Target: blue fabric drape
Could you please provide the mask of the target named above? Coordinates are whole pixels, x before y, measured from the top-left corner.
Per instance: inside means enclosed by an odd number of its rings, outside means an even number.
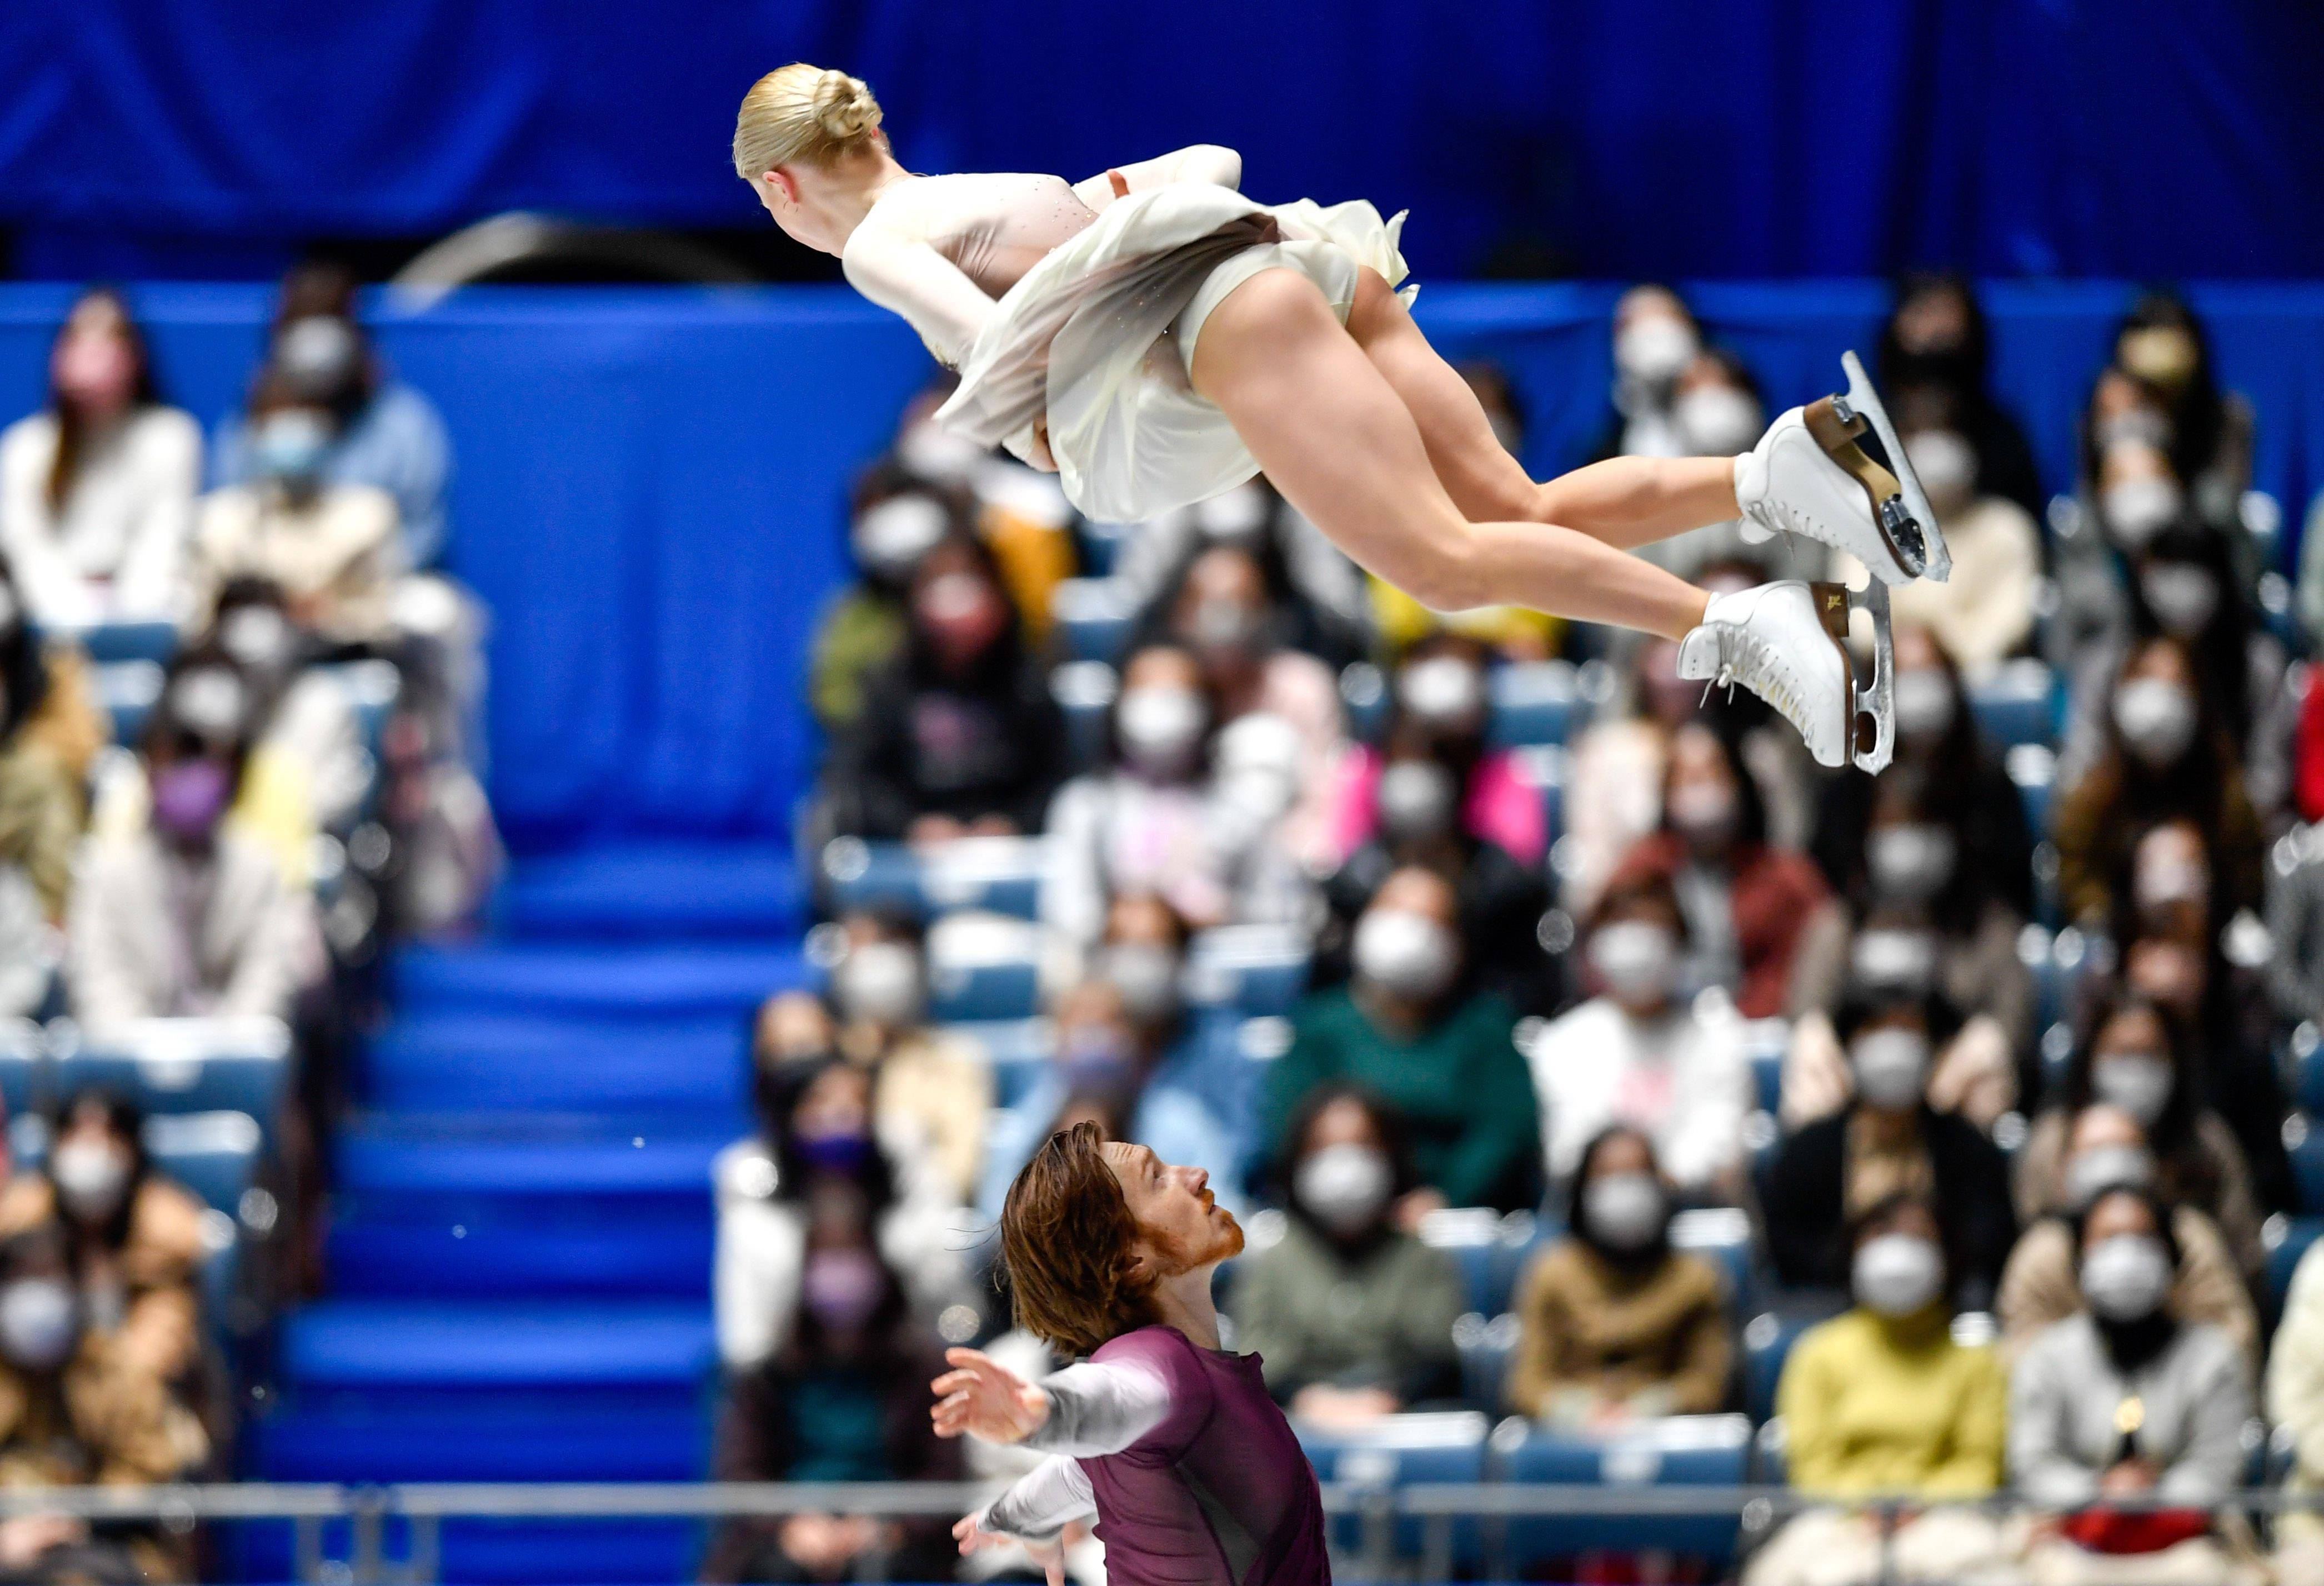
[[[388,6],[317,6],[305,0],[41,0],[0,8],[0,224],[14,226],[20,274],[174,277],[267,273],[298,237],[425,235],[519,206],[644,223],[743,226],[758,216],[725,163],[735,103],[756,74],[793,58],[849,67],[881,92],[899,152],[918,169],[1091,171],[1194,140],[1240,146],[1253,193],[1414,207],[1412,261],[1427,275],[1471,273],[1498,257],[1532,274],[1728,276],[1875,273],[1931,263],[1990,274],[2287,277],[2324,270],[2324,7],[2266,0],[1478,0],[1444,7],[1380,0],[777,0],[651,7],[600,0],[400,0]]]
[[[371,310],[385,358],[443,410],[456,459],[449,560],[492,605],[491,788],[513,839],[535,846],[598,834],[781,835],[817,752],[801,701],[806,643],[819,607],[844,575],[844,492],[851,474],[882,447],[904,402],[935,372],[908,328],[838,288],[744,292],[484,290],[416,312],[382,300]],[[1418,318],[1448,356],[1491,358],[1507,368],[1531,415],[1526,462],[1541,475],[1582,461],[1606,426],[1611,285],[1475,286],[1431,283],[1420,294]],[[2258,414],[2258,481],[2296,512],[2324,483],[2324,288],[2214,284],[2195,289],[2225,381],[2251,398]],[[2025,422],[2050,488],[2070,483],[2075,422],[2131,289],[2125,284],[2001,285],[1987,287],[1999,392]],[[1831,389],[1842,348],[1869,350],[1888,295],[1877,282],[1702,283],[1686,288],[1714,338],[1738,350],[1780,407]],[[242,400],[261,347],[269,300],[259,287],[177,285],[136,290],[168,393],[213,427]],[[63,288],[0,285],[0,421],[40,401],[49,341],[70,299]]]

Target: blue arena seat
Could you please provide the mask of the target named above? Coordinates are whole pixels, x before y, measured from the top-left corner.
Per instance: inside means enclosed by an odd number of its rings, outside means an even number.
[[[1460,1359],[1463,1397],[1472,1408],[1497,1415],[1505,1408],[1507,1375],[1518,1341],[1521,1323],[1516,1315],[1507,1313],[1489,1317],[1472,1311],[1456,1319],[1452,1337]]]
[[[279,1019],[246,1019],[139,1020],[94,1037],[51,1039],[52,1092],[60,1100],[88,1087],[108,1090],[130,1098],[150,1113],[242,1112],[270,1130],[279,1116],[290,1070],[290,1032]]]
[[[1111,664],[1097,660],[1074,660],[1062,663],[1052,670],[1049,680],[1052,697],[1065,717],[1072,764],[1081,768],[1093,767],[1102,761],[1109,734],[1108,721],[1119,691],[1119,676]]]
[[[2316,1128],[2314,1118],[2303,1112],[2295,1112],[2286,1118],[2282,1127],[2282,1138],[2292,1168],[2301,1213],[2310,1216],[2324,1215],[2324,1129]]]
[[[1489,1417],[1480,1413],[1462,1411],[1395,1415],[1357,1428],[1324,1428],[1295,1419],[1293,1426],[1321,1481],[1369,1489],[1392,1489],[1402,1485],[1477,1482],[1484,1478]],[[1454,1567],[1466,1568],[1481,1555],[1481,1535],[1476,1521],[1457,1520],[1451,1528]],[[1362,1517],[1350,1515],[1328,1522],[1334,1549],[1360,1554],[1367,1544]],[[1399,1553],[1416,1555],[1425,1546],[1425,1525],[1418,1518],[1407,1518],[1396,1524],[1394,1544]]]
[[[1774,1414],[1778,1383],[1788,1354],[1802,1334],[1821,1321],[1838,1313],[1846,1302],[1840,1296],[1786,1296],[1782,1307],[1766,1310],[1753,1317],[1742,1330],[1745,1411],[1754,1422],[1765,1421]]]
[[[1069,578],[1059,583],[1051,594],[1051,613],[1065,654],[1074,659],[1119,662],[1129,643],[1138,609],[1128,587],[1110,578]]]
[[[1671,1219],[1670,1241],[1674,1249],[1689,1251],[1708,1259],[1721,1277],[1730,1310],[1737,1314],[1745,1314],[1756,1298],[1756,1254],[1749,1214],[1738,1207],[1720,1207],[1681,1211]]]
[[[1379,668],[1370,661],[1360,660],[1345,665],[1339,676],[1339,693],[1351,738],[1377,744],[1385,730],[1390,705],[1387,678]]]
[[[821,873],[834,909],[887,908],[927,916],[962,908],[978,908],[1029,918],[1036,917],[1047,848],[1041,838],[983,837],[960,839],[924,856],[903,844],[842,837],[826,844],[820,859]]]
[[[946,1024],[973,1020],[1019,1020],[1032,1018],[1040,1009],[1038,964],[1031,954],[973,961],[958,958],[944,959],[932,953],[928,973],[930,1017]]]
[[[114,742],[133,747],[142,736],[145,723],[161,695],[165,679],[164,669],[155,661],[133,659],[93,666],[90,669],[96,698],[110,717]]]
[[[1500,1425],[1491,1440],[1491,1470],[1497,1480],[1516,1483],[1621,1487],[1737,1485],[1744,1480],[1751,1440],[1751,1424],[1741,1415],[1671,1417],[1646,1422],[1604,1437],[1572,1434],[1514,1419]],[[1666,1552],[1701,1562],[1714,1573],[1723,1569],[1735,1547],[1737,1523],[1732,1515],[1597,1516],[1580,1514],[1510,1517],[1506,1533],[1507,1561],[1517,1578],[1537,1578],[1550,1563],[1600,1550]]]
[[[2293,1031],[2286,1060],[2289,1071],[2289,1088],[2292,1103],[2310,1116],[2324,1115],[2324,1041],[2314,1026],[2303,1024]]]
[[[1576,667],[1565,660],[1508,662],[1495,669],[1489,678],[1488,739],[1498,747],[1517,747],[1564,743],[1580,715],[1581,705]]]
[[[2039,743],[2023,743],[2005,752],[2004,769],[2018,789],[2024,807],[2028,827],[2038,837],[2049,831],[2051,808],[2056,777],[2056,756],[2051,749]]]
[[[1186,985],[1189,1001],[1204,1008],[1229,1007],[1244,1017],[1289,1014],[1305,992],[1313,950],[1308,932],[1298,927],[1268,925],[1224,926],[1200,933],[1188,944]]]
[[[2306,1251],[2324,1231],[2324,1217],[2313,1216],[2289,1218],[2279,1215],[2270,1217],[2263,1229],[2267,1296],[2266,1317],[2279,1315],[2293,1275]]]
[[[1789,1035],[1789,1022],[1780,1019],[1753,1020],[1746,1028],[1746,1053],[1752,1068],[1756,1102],[1759,1110],[1773,1115],[1780,1112],[1782,1072]]]
[[[144,1145],[156,1167],[198,1196],[208,1206],[233,1217],[253,1182],[263,1141],[263,1130],[254,1118],[236,1111],[152,1116],[143,1126]]]
[[[1526,1213],[1502,1214],[1485,1208],[1452,1208],[1432,1213],[1423,1219],[1418,1232],[1423,1241],[1451,1255],[1461,1268],[1471,1309],[1489,1317],[1507,1311],[1523,1270],[1540,1244],[1555,1235],[1556,1228]]]
[[[1042,1068],[1051,1061],[1055,1046],[1055,1028],[1045,1016],[1024,1019],[965,1022],[944,1026],[946,1031],[973,1040],[985,1051],[994,1077],[994,1104],[1001,1107],[1011,1105],[1028,1089]]]
[[[177,653],[180,638],[174,624],[164,622],[106,622],[60,634],[74,640],[93,662],[101,665],[140,661],[164,667]]]
[[[2005,752],[2019,745],[2049,745],[2056,742],[2062,696],[2052,668],[2039,659],[2022,658],[2004,662],[1989,678],[1968,689],[1969,703],[1981,731],[1996,748]]]
[[[41,1027],[26,1019],[0,1020],[0,1099],[11,1118],[20,1117],[41,1107],[48,1101],[47,1041]]]

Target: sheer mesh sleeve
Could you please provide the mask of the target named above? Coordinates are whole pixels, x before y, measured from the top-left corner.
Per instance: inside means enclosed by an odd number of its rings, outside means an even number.
[[[1051,1375],[1040,1384],[1050,1397],[1051,1414],[1042,1426],[1024,1440],[1024,1446],[1082,1457],[1103,1456],[1128,1449],[1164,1422],[1173,1406],[1169,1380],[1141,1360],[1109,1361],[1088,1360]]]
[[[842,257],[843,271],[849,282],[867,299],[904,317],[940,363],[956,369],[995,306],[992,299],[930,243],[867,218],[850,237]]]
[[[1089,1479],[1075,1458],[1061,1454],[1047,1459],[988,1506],[980,1521],[982,1528],[1035,1542],[1047,1541],[1070,1522],[1095,1515],[1095,1503]]]

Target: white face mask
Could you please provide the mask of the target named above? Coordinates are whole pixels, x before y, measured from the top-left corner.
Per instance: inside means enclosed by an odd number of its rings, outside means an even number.
[[[1391,839],[1407,841],[1425,840],[1442,836],[1453,829],[1458,795],[1451,771],[1446,767],[1430,761],[1402,761],[1390,765],[1381,774],[1376,794],[1380,827]]]
[[[834,992],[844,1016],[895,1028],[908,1025],[918,1018],[921,1006],[921,964],[918,949],[901,942],[869,941],[851,948],[834,971]]]
[[[274,667],[288,655],[295,641],[295,632],[282,612],[268,604],[250,604],[236,606],[221,619],[218,629],[218,646],[242,665],[263,670]]]
[[[1732,456],[1751,448],[1760,433],[1762,415],[1758,403],[1746,392],[1732,386],[1705,384],[1685,393],[1673,405],[1672,419],[1683,444],[1691,454],[1705,456]]]
[[[79,1327],[78,1305],[72,1290],[59,1279],[42,1277],[19,1278],[0,1290],[0,1354],[23,1369],[43,1372],[59,1368],[69,1358],[77,1343]]]
[[[121,1150],[106,1140],[75,1139],[60,1144],[51,1153],[48,1170],[67,1213],[86,1222],[102,1222],[118,1209],[128,1182],[129,1164]]]
[[[1665,813],[1671,825],[1683,835],[1699,841],[1712,841],[1730,834],[1737,816],[1737,797],[1728,788],[1702,781],[1670,788],[1665,798]]]
[[[2091,1065],[2091,1088],[2095,1098],[2120,1108],[2150,1131],[2165,1111],[2175,1086],[2175,1074],[2170,1060],[2159,1055],[2143,1052],[2120,1052],[2099,1056]]]
[[[1868,989],[1918,993],[1929,991],[1935,982],[1938,967],[1938,945],[1932,932],[1886,927],[1859,931],[1851,945],[1849,968],[1852,976]]]
[[[1867,856],[1868,875],[1874,890],[1885,897],[1909,903],[1923,903],[1935,896],[1951,880],[1956,862],[1956,841],[1950,830],[1933,823],[1911,823],[1877,827],[1868,839]]]
[[[1664,384],[1674,379],[1696,355],[1700,346],[1695,331],[1685,320],[1668,313],[1646,313],[1634,316],[1616,333],[1613,356],[1618,372],[1625,377],[1649,384]]]
[[[2209,895],[2210,879],[2205,862],[2177,853],[2168,853],[2139,861],[2134,867],[2133,891],[2135,902],[2142,908],[2152,908],[2178,903],[2204,901]]]
[[[1936,429],[1917,432],[1904,439],[1904,447],[1907,460],[1919,479],[1932,508],[1941,516],[1959,511],[1971,501],[1977,481],[1978,459],[1974,449],[1964,437],[1952,430]]]
[[[1482,714],[1485,701],[1484,679],[1477,668],[1452,655],[1438,655],[1418,660],[1402,669],[1397,678],[1397,696],[1406,710],[1432,727],[1462,729],[1473,724]]]
[[[2119,1234],[2100,1240],[2081,1258],[2080,1287],[2091,1311],[2096,1316],[2119,1323],[2136,1322],[2153,1314],[2161,1307],[2174,1278],[2167,1250],[2160,1240],[2150,1235]]]
[[[2160,475],[2139,475],[2117,481],[2104,491],[2100,500],[2100,514],[2118,544],[2127,550],[2138,550],[2180,517],[2183,503],[2179,484]]]
[[[922,421],[899,436],[895,450],[897,461],[908,472],[929,482],[943,484],[964,481],[983,462],[988,454],[972,441],[933,422]]]
[[[942,503],[925,494],[899,494],[867,509],[854,522],[851,539],[858,560],[866,571],[893,582],[901,582],[924,555],[942,539],[949,525],[949,514]]]
[[[1178,770],[1189,764],[1207,723],[1208,707],[1201,694],[1176,685],[1142,685],[1124,691],[1117,706],[1117,726],[1124,753],[1137,766],[1153,771]]]
[[[1887,1111],[1900,1111],[1915,1105],[1922,1100],[1930,1060],[1930,1046],[1927,1037],[1919,1031],[1887,1027],[1860,1033],[1850,1045],[1849,1054],[1857,1093],[1867,1104]]]
[[[1372,1224],[1387,1203],[1392,1186],[1392,1175],[1386,1154],[1374,1148],[1351,1142],[1326,1147],[1309,1155],[1296,1170],[1293,1191],[1301,1207],[1323,1227],[1342,1237],[1359,1232]]]
[[[2180,638],[2190,638],[2201,632],[2218,607],[2220,591],[2217,576],[2205,567],[2185,562],[2159,562],[2149,566],[2141,576],[2141,592],[2161,627]]]
[[[1957,705],[1951,683],[1941,670],[1932,666],[1898,672],[1893,685],[1895,721],[1898,736],[1925,742],[1942,734],[1952,724]]]
[[[1458,945],[1451,931],[1431,917],[1405,910],[1375,907],[1363,915],[1357,927],[1351,951],[1356,973],[1394,997],[1413,1001],[1431,1001],[1449,987],[1458,966]]]
[[[2078,1211],[2089,1207],[2104,1190],[2117,1187],[2152,1188],[2157,1169],[2151,1153],[2143,1147],[2126,1144],[2095,1146],[2076,1155],[2067,1164],[2063,1179],[2068,1206]]]
[[[1102,958],[1103,978],[1120,992],[1125,1012],[1133,1022],[1148,1026],[1162,1024],[1176,1015],[1180,1006],[1180,962],[1175,952],[1152,943],[1120,943],[1106,948]]]
[[[1879,1235],[1865,1242],[1857,1251],[1852,1264],[1851,1285],[1856,1299],[1868,1309],[1890,1318],[1903,1318],[1924,1309],[1938,1298],[1943,1279],[1943,1258],[1935,1242],[1919,1235],[1898,1232]]]
[[[1599,928],[1590,938],[1589,961],[1616,1000],[1633,1005],[1658,1004],[1667,998],[1676,977],[1677,948],[1674,935],[1664,926],[1643,920],[1616,920]]]
[[[2114,721],[2128,749],[2147,765],[2159,767],[2177,761],[2192,741],[2197,724],[2197,711],[2192,693],[2181,684],[2160,678],[2138,678],[2124,682],[2116,688],[2112,701]]]
[[[1663,1233],[1669,1213],[1662,1187],[1652,1176],[1645,1173],[1618,1173],[1597,1179],[1583,1186],[1581,1213],[1589,1230],[1609,1249],[1634,1252],[1650,1246]]]

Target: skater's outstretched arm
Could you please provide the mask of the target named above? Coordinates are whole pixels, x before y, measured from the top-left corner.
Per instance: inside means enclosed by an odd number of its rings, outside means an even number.
[[[1236,150],[1215,144],[1196,144],[1148,160],[1109,170],[1074,184],[1074,191],[1093,211],[1101,211],[1118,198],[1174,183],[1198,181],[1239,189],[1242,159]]]
[[[1172,1406],[1168,1384],[1159,1374],[1132,1360],[1081,1362],[1030,1385],[976,1350],[953,1349],[945,1356],[954,1369],[934,1380],[933,1423],[940,1436],[972,1434],[991,1442],[1019,1444],[1075,1457],[1097,1457],[1126,1450],[1165,1421]]]

